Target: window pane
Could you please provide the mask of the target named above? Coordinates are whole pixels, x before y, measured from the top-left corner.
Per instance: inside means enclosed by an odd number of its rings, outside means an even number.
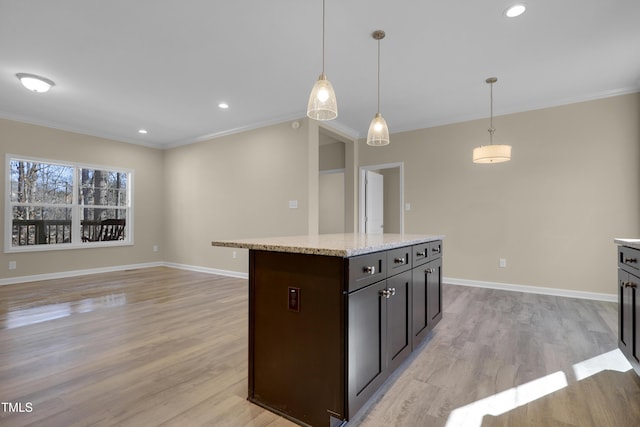
[[[80,168],[81,186],[79,190],[79,197],[80,203],[84,205],[105,206],[128,206],[127,191],[128,178],[127,173],[123,172]]]
[[[23,203],[72,204],[73,178],[73,167],[18,160],[10,160],[11,195],[10,196],[11,202]]]
[[[81,222],[82,232],[82,241],[87,242],[125,240],[128,231],[126,221],[126,209],[106,208],[108,209],[90,208],[84,208],[83,213],[84,217]]]
[[[71,243],[71,208],[33,207],[14,206],[12,209],[12,246],[17,246]]]

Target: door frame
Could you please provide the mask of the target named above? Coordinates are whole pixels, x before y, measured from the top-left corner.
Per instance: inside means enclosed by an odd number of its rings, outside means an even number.
[[[400,201],[398,209],[400,210],[400,233],[404,235],[404,162],[398,162],[394,163],[388,163],[375,165],[361,166],[359,169],[359,217],[359,233],[365,233],[365,211],[366,207],[365,202],[365,181],[366,171],[375,171],[387,169],[399,169],[399,187]]]

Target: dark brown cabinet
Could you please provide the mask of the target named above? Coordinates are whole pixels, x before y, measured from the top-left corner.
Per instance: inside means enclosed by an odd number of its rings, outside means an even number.
[[[349,260],[348,268],[350,280],[349,289],[357,289],[349,294],[347,308],[349,315],[347,352],[348,356],[348,417],[353,416],[388,377],[410,354],[442,318],[441,278],[442,274],[441,240],[418,245],[400,248]],[[358,276],[368,268],[372,277],[375,273],[370,266],[379,263],[384,265],[380,258],[386,254],[386,279],[377,281],[363,288],[358,285],[364,281]]]
[[[640,375],[640,274],[639,266],[640,256],[640,250],[624,247],[620,247],[618,253],[618,284],[619,306],[619,348],[631,363],[637,373]]]
[[[442,274],[441,241],[414,247],[414,261],[416,265],[412,271],[412,291],[413,295],[412,302],[412,348],[416,347],[442,318],[442,294],[441,290]]]
[[[302,425],[323,426],[336,426],[353,417],[356,413],[410,354],[419,341],[432,329],[442,316],[441,285],[442,270],[441,241],[422,244],[421,248],[407,246],[345,258],[340,257],[250,250],[249,310],[249,400],[284,416]],[[427,328],[416,337],[416,310],[422,312]]]

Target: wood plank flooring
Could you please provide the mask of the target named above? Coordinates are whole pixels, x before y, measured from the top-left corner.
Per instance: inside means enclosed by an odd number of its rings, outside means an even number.
[[[247,387],[247,281],[167,268],[154,268],[5,286],[0,286],[0,403],[0,426],[294,426],[290,422],[246,401]],[[348,426],[510,426],[514,425],[603,426],[633,426],[640,420],[640,380],[633,372],[599,371],[592,366],[608,366],[620,357],[616,352],[617,304],[447,285],[444,289],[444,318],[425,343],[390,380]],[[575,366],[586,365],[594,374],[584,379]],[[542,397],[528,402],[524,392],[551,386],[535,392]]]

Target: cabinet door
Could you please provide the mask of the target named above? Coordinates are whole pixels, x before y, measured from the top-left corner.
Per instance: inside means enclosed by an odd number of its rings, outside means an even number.
[[[427,279],[429,268],[428,263],[412,270],[412,348],[414,348],[421,342],[428,332],[427,299]]]
[[[640,362],[640,278],[629,273],[629,282],[627,291],[630,291],[629,299],[630,299],[632,308],[631,319],[632,324],[631,327],[631,334],[630,353],[632,361],[636,363],[636,364]]]
[[[387,279],[387,289],[390,293],[387,302],[387,358],[389,373],[394,370],[410,355],[412,348],[411,325],[411,299],[412,277],[411,271],[407,271]]]
[[[387,378],[386,358],[387,328],[387,320],[386,309],[388,300],[384,294],[387,290],[387,282],[385,280],[349,294],[348,299],[348,418],[354,415],[357,411],[371,396]]]
[[[442,294],[441,290],[442,276],[442,258],[435,259],[427,264],[428,271],[427,276],[427,309],[428,327],[430,331],[439,322],[442,317]]]
[[[633,289],[629,287],[629,274],[623,270],[619,269],[618,274],[619,300],[619,347],[622,352],[629,357],[632,352],[632,337],[633,329],[632,325],[633,319],[633,306],[632,301],[633,293]]]

